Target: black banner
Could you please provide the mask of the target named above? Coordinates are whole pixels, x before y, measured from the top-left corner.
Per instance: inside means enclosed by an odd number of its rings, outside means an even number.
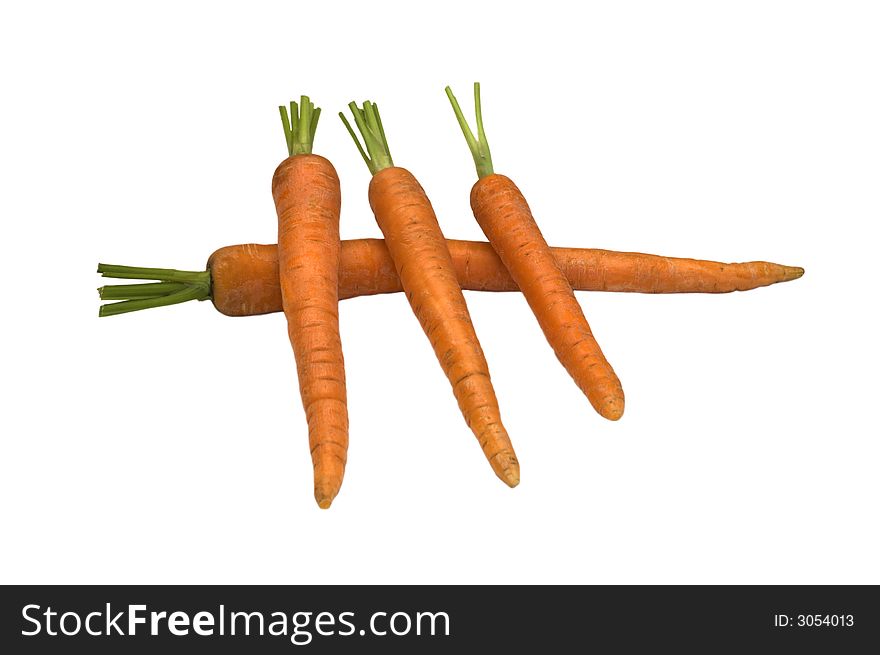
[[[371,586],[210,586],[188,587],[148,586],[26,586],[2,588],[2,653],[224,652],[319,653],[359,652],[365,649],[393,653],[448,653],[458,648],[483,646],[513,652],[579,652],[600,646],[630,653],[652,642],[662,650],[708,652],[735,647],[755,652],[863,652],[862,648],[880,645],[880,600],[876,587],[800,586],[549,587],[545,586],[475,587]]]

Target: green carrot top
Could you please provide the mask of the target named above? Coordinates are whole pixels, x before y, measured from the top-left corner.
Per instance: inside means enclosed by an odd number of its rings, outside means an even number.
[[[299,106],[295,101],[291,101],[289,115],[286,106],[279,106],[289,157],[299,154],[311,154],[316,130],[321,111],[321,109],[314,106],[307,96],[302,96]]]
[[[364,142],[363,147],[353,128],[346,118],[343,112],[338,112],[341,118],[372,175],[383,169],[394,166],[382,124],[377,105],[369,101],[365,101],[362,108],[352,101],[348,105]]]
[[[121,301],[103,304],[100,308],[99,316],[103,317],[175,304],[195,300],[201,301],[212,298],[212,283],[210,271],[182,271],[173,269],[147,268],[99,264],[98,273],[107,278],[138,280],[152,280],[152,282],[121,285],[108,285],[97,289],[102,300]]]
[[[483,127],[481,108],[480,89],[480,82],[474,82],[474,91],[477,137],[475,138],[450,87],[446,86],[445,90],[473,157],[479,179],[494,173],[491,155]]]

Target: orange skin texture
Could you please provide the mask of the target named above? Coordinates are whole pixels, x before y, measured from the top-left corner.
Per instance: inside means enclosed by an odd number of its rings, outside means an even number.
[[[343,355],[338,322],[338,280],[340,245],[339,226],[341,200],[339,179],[331,162],[317,155],[303,154],[290,157],[280,164],[272,179],[272,191],[278,217],[278,264],[282,306],[287,319],[289,336],[295,357],[303,406],[306,414],[313,467],[315,499],[322,509],[328,508],[341,487],[347,458],[349,425]]]
[[[620,381],[601,351],[567,278],[542,234],[523,195],[510,179],[502,175],[494,174],[482,178],[472,187],[471,206],[478,223],[526,299],[556,356],[600,415],[611,420],[618,420],[624,412],[624,394]]]
[[[385,243],[407,298],[449,381],[466,422],[476,437],[487,459],[498,477],[512,488],[520,482],[519,465],[507,432],[502,423],[497,399],[491,382],[487,363],[473,326],[449,251],[429,199],[415,177],[408,170],[398,167],[388,167],[374,174],[369,185],[369,201],[377,222],[385,237]]]
[[[760,261],[740,263],[729,263],[596,249],[552,247],[552,252],[573,289],[583,291],[624,292],[655,294],[678,293],[726,293],[744,291],[800,278],[804,272],[802,268]],[[212,300],[217,310],[228,316],[250,316],[282,311],[277,245],[271,244],[241,244],[220,248],[210,256],[207,266],[212,278]],[[399,292],[403,289],[384,240],[368,238],[342,241],[339,268],[339,299]],[[460,286],[466,290],[493,292],[512,292],[520,290],[489,243],[448,239],[447,245]]]

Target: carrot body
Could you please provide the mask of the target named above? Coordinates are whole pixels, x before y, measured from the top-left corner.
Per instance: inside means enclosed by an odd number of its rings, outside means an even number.
[[[477,438],[484,453],[498,477],[512,487],[519,483],[519,466],[510,440],[501,420],[497,399],[490,379],[488,365],[472,324],[462,291],[456,278],[454,266],[429,199],[413,175],[401,167],[387,167],[374,174],[369,185],[369,201],[385,240],[389,254],[411,307],[430,341],[443,370],[453,387],[453,391],[466,422]]]
[[[479,179],[471,191],[471,205],[476,219],[511,276],[522,292],[557,357],[596,410],[604,417],[613,420],[619,419],[624,409],[624,395],[620,382],[595,339],[570,284],[541,233],[521,192],[509,178],[494,173]]]
[[[349,427],[343,357],[338,322],[339,221],[341,200],[339,181],[333,165],[322,157],[310,154],[298,154],[283,161],[273,176],[272,189],[278,216],[278,266],[282,306],[288,322],[288,332],[296,360],[301,396],[308,423],[309,441],[314,470],[315,498],[321,508],[328,508],[338,492],[343,478],[347,455]],[[251,302],[260,302],[261,291],[257,291]],[[241,281],[249,291],[254,288],[251,282]]]
[[[596,249],[552,247],[552,253],[573,289],[584,291],[622,292],[655,294],[680,293],[725,293],[744,291],[801,278],[804,269],[762,261],[731,263]],[[213,302],[217,310],[228,316],[249,316],[282,311],[277,245],[241,244],[220,248],[210,256],[207,266],[211,273]],[[339,299],[399,292],[403,289],[384,240],[368,238],[342,241],[339,265]],[[496,292],[517,292],[518,287],[489,243],[448,239],[447,245],[460,287],[466,290]]]

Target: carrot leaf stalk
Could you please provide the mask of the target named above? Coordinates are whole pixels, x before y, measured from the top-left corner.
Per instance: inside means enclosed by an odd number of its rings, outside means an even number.
[[[315,135],[321,109],[314,106],[307,96],[302,96],[299,106],[295,101],[291,101],[289,110],[283,105],[279,107],[285,138],[287,145],[289,156],[300,154],[311,154]]]
[[[481,108],[480,87],[479,82],[474,82],[474,91],[475,109],[477,132],[477,137],[475,138],[450,87],[446,86],[445,91],[452,105],[453,110],[466,140],[474,160],[478,176],[481,179],[494,173],[490,150],[483,127]]]
[[[382,124],[377,105],[369,101],[365,101],[362,108],[357,106],[356,102],[350,102],[349,106],[358,129],[364,141],[363,147],[353,128],[346,118],[343,112],[338,113],[370,171],[374,175],[381,170],[394,166]]]
[[[115,265],[99,264],[97,272],[106,278],[141,280],[153,280],[145,283],[103,286],[98,289],[99,297],[103,300],[119,301],[102,305],[99,310],[100,317],[110,316],[135,311],[176,304],[193,300],[201,301],[211,298],[212,290],[210,271],[182,271],[171,269],[149,268],[141,268]]]

